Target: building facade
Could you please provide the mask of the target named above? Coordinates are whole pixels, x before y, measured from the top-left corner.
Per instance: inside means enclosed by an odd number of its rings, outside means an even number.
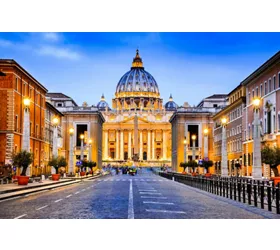
[[[2,73],[0,76],[0,152],[0,165],[12,163],[11,162],[13,152],[18,152],[22,149],[23,137],[24,106],[23,101],[26,98],[30,99],[29,113],[30,115],[30,150],[34,155],[34,159],[29,169],[30,171],[30,175],[36,174],[40,168],[44,165],[44,145],[45,123],[45,98],[47,91],[47,89],[15,61],[8,59],[0,59],[0,70]]]
[[[97,106],[104,116],[105,122],[103,126],[103,164],[122,165],[126,165],[133,164],[133,161],[137,160],[139,166],[154,166],[171,165],[171,126],[169,119],[177,108],[177,104],[173,100],[172,95],[167,103],[163,106],[163,100],[160,95],[159,87],[156,81],[152,75],[144,69],[143,63],[138,50],[133,60],[131,69],[121,77],[117,85],[115,95],[112,101],[112,105],[110,108],[103,95]]]
[[[214,139],[214,158],[215,173],[219,174],[221,173],[222,139],[222,128],[221,119],[225,117],[227,119],[226,132],[227,153],[228,167],[228,173],[231,175],[246,175],[246,169],[244,169],[243,157],[242,134],[243,129],[242,122],[242,118],[243,110],[245,106],[246,97],[245,89],[241,84],[229,93],[227,97],[228,101],[228,105],[223,109],[219,112],[213,116],[214,128],[213,127]]]
[[[75,173],[78,171],[77,162],[80,162],[82,154],[84,160],[93,161],[97,162],[97,167],[101,168],[102,164],[102,128],[104,121],[104,119],[98,108],[89,106],[85,103],[79,107],[73,99],[61,93],[47,93],[47,101],[51,103],[54,107],[60,111],[63,115],[61,122],[62,145],[58,153],[67,159],[68,165],[66,169],[66,173]],[[80,135],[84,136],[83,143]],[[73,129],[73,134],[70,133],[70,129]]]
[[[278,52],[251,74],[243,81],[240,83],[246,88],[246,106],[244,107],[242,120],[244,129],[243,138],[243,149],[245,164],[248,168],[248,175],[252,175],[253,155],[253,148],[254,144],[253,137],[254,126],[253,123],[254,115],[252,102],[254,98],[258,98],[261,100],[260,105],[260,123],[262,140],[261,138],[262,146],[266,144],[272,146],[280,145],[280,52]],[[270,171],[269,166],[264,164],[262,167],[263,177],[269,176],[274,173]]]

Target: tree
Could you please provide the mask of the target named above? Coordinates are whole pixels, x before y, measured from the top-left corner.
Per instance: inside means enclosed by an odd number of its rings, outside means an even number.
[[[51,166],[53,166],[55,168],[56,172],[57,175],[58,173],[58,171],[60,167],[65,167],[67,166],[67,162],[65,158],[66,157],[60,156],[53,156],[53,158],[49,161],[48,165]]]
[[[270,147],[267,145],[265,145],[263,149],[261,151],[262,162],[266,164],[270,165],[270,166],[273,171],[275,176],[277,177],[279,176],[278,165],[280,165],[280,149],[277,145],[277,147]]]
[[[190,160],[192,161],[187,162],[187,166],[192,168],[194,174],[195,171],[195,168],[198,167],[198,163],[194,160]]]
[[[93,167],[96,167],[96,162],[92,161],[89,161],[87,164],[87,165],[91,170],[92,172]]]
[[[28,167],[33,161],[33,154],[25,150],[23,150],[17,153],[12,155],[12,157],[13,165],[17,167],[17,168],[21,168],[22,166],[22,171],[20,175],[22,176],[26,176],[26,171]]]
[[[181,166],[184,170],[182,171],[185,172],[185,168],[189,165],[188,164],[187,162],[181,162],[180,164],[180,168]]]
[[[81,168],[81,172],[83,172],[84,168],[88,167],[88,161],[86,160],[82,160]]]
[[[202,162],[202,166],[206,169],[206,173],[208,173],[208,169],[213,166],[213,161],[209,160],[207,161],[203,160]]]

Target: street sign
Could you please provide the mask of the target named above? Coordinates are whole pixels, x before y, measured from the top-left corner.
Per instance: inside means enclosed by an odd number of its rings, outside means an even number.
[[[81,166],[82,165],[82,161],[77,161],[76,164],[77,166]]]
[[[209,161],[209,159],[210,158],[206,157],[205,156],[204,161]]]
[[[202,162],[201,158],[199,161],[198,159],[198,165],[202,165],[203,160]]]

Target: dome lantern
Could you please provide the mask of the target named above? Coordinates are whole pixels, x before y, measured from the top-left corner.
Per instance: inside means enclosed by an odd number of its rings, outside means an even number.
[[[132,68],[130,69],[137,68],[142,68],[144,69],[142,60],[139,54],[139,50],[137,48],[136,53],[136,55],[133,60],[132,64]]]

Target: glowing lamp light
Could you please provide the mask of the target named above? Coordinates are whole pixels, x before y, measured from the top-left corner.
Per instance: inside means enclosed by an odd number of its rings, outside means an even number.
[[[184,140],[184,145],[188,144],[187,143],[186,136]]]
[[[227,118],[225,117],[224,116],[221,120],[221,121],[224,126],[227,122]]]
[[[191,139],[192,137],[192,140],[196,140],[196,135],[192,135]]]
[[[69,130],[70,135],[73,135],[74,134],[74,130],[75,129],[71,128]]]
[[[254,107],[258,108],[260,104],[260,100],[261,101],[259,98],[255,98],[253,101],[253,103]]]
[[[25,98],[23,101],[24,105],[27,107],[31,106],[30,105],[30,101],[31,102],[29,98]]]
[[[84,135],[82,133],[80,136],[81,141],[82,140],[84,139]]]
[[[92,144],[92,139],[89,139],[88,143],[91,144]]]
[[[207,135],[209,131],[206,127],[204,130],[204,134]]]
[[[53,124],[56,125],[59,123],[59,119],[56,117],[54,118],[53,119]]]

